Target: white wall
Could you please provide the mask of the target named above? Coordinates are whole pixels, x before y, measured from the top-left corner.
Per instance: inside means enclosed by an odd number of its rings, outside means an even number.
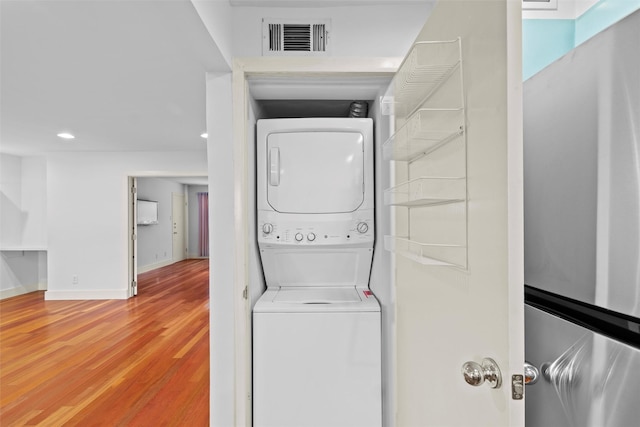
[[[42,157],[23,157],[0,153],[0,247],[44,247],[46,243],[46,159]]]
[[[0,299],[38,290],[46,289],[47,278],[46,233],[46,159],[42,157],[22,157],[0,153],[0,249],[2,249],[0,263]]]
[[[315,8],[283,8],[239,7],[233,8],[233,54],[237,57],[253,57],[262,55],[262,18],[331,18],[330,48],[332,56],[378,57],[383,56],[404,56],[424,23],[431,8],[431,4],[426,2],[421,4],[385,6],[369,6],[365,7],[351,6]]]
[[[21,242],[22,217],[21,213],[22,197],[21,185],[22,177],[22,157],[4,154],[0,154],[0,224],[0,241],[3,246],[18,246]]]
[[[204,185],[200,186],[196,185],[188,185],[188,225],[189,223],[188,232],[188,258],[196,258],[200,257],[199,250],[199,207],[197,193],[202,192],[208,192],[208,186]]]
[[[232,52],[232,8],[230,4],[227,0],[191,0],[192,4],[199,15],[212,38],[221,56],[228,67],[231,68]]]
[[[22,195],[22,234],[21,239],[22,245],[30,247],[45,247],[47,242],[46,217],[47,196],[46,189],[47,172],[46,157],[22,157],[22,183],[21,187]]]
[[[210,203],[215,205],[216,209],[209,209],[210,241],[210,341],[211,354],[210,363],[210,426],[235,426],[235,349],[234,308],[240,296],[234,294],[235,260],[234,226],[235,222],[234,200],[234,164],[232,134],[232,103],[231,74],[207,74],[207,95],[206,99],[208,144],[209,190]],[[238,338],[243,339],[240,331]]]
[[[145,200],[158,201],[158,224],[150,225],[141,225],[137,226],[138,244],[138,272],[140,273],[171,264],[173,257],[172,197],[172,193],[185,193],[186,186],[169,179],[159,178],[137,178],[137,198]]]
[[[128,265],[128,234],[127,177],[148,175],[181,176],[190,175],[201,176],[206,174],[206,158],[201,151],[183,152],[73,152],[50,154],[48,165],[48,254],[49,266],[47,299],[127,299]],[[73,276],[78,276],[78,284],[73,284]]]

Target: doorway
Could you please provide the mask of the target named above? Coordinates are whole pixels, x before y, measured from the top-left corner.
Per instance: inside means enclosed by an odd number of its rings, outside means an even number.
[[[171,217],[172,221],[172,262],[174,263],[182,260],[186,258],[187,249],[185,235],[185,211],[188,207],[185,201],[185,195],[182,193],[172,193]]]
[[[234,158],[245,159],[246,163],[237,169],[235,187],[243,190],[242,206],[234,206],[234,217],[243,219],[233,238],[236,246],[236,260],[239,264],[233,273],[236,278],[236,295],[244,295],[244,299],[235,304],[233,314],[236,327],[236,345],[233,356],[239,363],[236,372],[236,410],[235,415],[238,425],[250,425],[252,407],[244,397],[252,392],[252,346],[251,310],[265,286],[262,280],[256,242],[255,213],[255,175],[255,136],[254,127],[258,119],[288,116],[289,112],[282,109],[284,103],[278,99],[288,92],[285,87],[294,81],[305,86],[301,99],[294,103],[299,115],[320,116],[330,116],[340,105],[340,98],[376,101],[381,97],[400,61],[395,62],[391,59],[382,61],[341,61],[340,66],[328,66],[317,74],[309,75],[310,64],[301,65],[300,61],[281,58],[282,63],[277,71],[272,68],[267,69],[261,60],[247,59],[234,75],[235,92],[240,97],[234,100],[235,147]],[[377,295],[383,295],[385,305],[391,299],[389,281],[390,267],[377,262],[373,266],[376,283],[370,283]],[[392,325],[383,325],[383,340],[392,341]],[[379,115],[382,108],[379,102],[370,102],[372,116]],[[388,115],[377,120],[384,129],[390,125],[390,119]],[[220,311],[214,309],[211,315],[216,317],[212,324],[222,322]],[[388,350],[384,357],[389,365],[392,359],[391,346],[387,346]],[[385,387],[392,379],[388,368],[383,381]],[[383,194],[378,194],[376,198],[383,201]],[[373,251],[383,253],[382,247]],[[291,78],[281,78],[284,74]],[[386,398],[391,401],[393,395]]]
[[[190,258],[208,258],[199,251],[199,237],[201,224],[199,220],[200,202],[197,195],[202,192],[208,192],[208,177],[204,174],[175,176],[140,174],[141,175],[128,177],[129,193],[128,223],[129,267],[129,297],[137,295],[137,283],[138,275]],[[156,218],[141,218],[140,204],[143,199],[145,205],[156,205]]]

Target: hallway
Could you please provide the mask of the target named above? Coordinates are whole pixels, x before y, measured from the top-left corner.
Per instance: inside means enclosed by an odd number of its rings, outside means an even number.
[[[139,275],[138,296],[127,300],[77,301],[44,301],[42,291],[31,293],[0,301],[0,425],[5,426],[42,425],[141,426],[174,425],[207,426],[209,418],[209,259],[191,259]]]

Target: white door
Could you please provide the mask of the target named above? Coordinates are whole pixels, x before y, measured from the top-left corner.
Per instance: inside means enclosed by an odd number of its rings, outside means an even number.
[[[394,104],[396,136],[390,140],[388,149],[395,172],[392,193],[405,197],[390,198],[390,208],[394,213],[394,235],[386,237],[385,246],[394,253],[396,298],[396,426],[523,426],[524,403],[522,399],[523,345],[523,265],[522,184],[521,31],[520,1],[507,0],[485,1],[444,0],[436,5],[418,39],[416,46],[395,77],[391,94]],[[468,375],[487,358],[494,360],[501,372],[501,384],[493,389],[489,381],[477,386],[468,385],[463,376],[462,367],[466,363]],[[452,112],[450,122],[430,119],[434,113]],[[448,135],[438,137],[446,126],[452,127]]]
[[[184,194],[176,193],[172,193],[172,240],[173,248],[172,261],[177,262],[185,259],[186,255],[185,222],[185,198]]]

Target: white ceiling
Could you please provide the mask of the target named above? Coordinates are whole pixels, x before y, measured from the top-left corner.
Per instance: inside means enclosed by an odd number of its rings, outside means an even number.
[[[149,151],[204,150],[206,145],[200,134],[205,131],[205,72],[229,69],[190,0],[0,0],[0,152],[21,155],[30,155],[59,151]],[[345,1],[323,0],[229,0],[232,6],[264,6],[314,7],[344,5],[358,6],[422,2],[426,0],[355,0]],[[69,143],[55,136],[61,132],[71,132],[76,138]]]
[[[382,5],[393,5],[417,3],[423,3],[429,0],[229,0],[229,3],[233,6],[248,6],[271,7],[324,7],[347,6],[359,6]]]
[[[0,0],[1,53],[0,152],[23,155],[54,151],[99,151],[204,150],[206,145],[200,134],[205,131],[205,72],[224,69],[226,65],[190,0],[153,1],[111,0],[66,1]],[[74,142],[64,142],[55,135],[62,131],[76,135]]]

